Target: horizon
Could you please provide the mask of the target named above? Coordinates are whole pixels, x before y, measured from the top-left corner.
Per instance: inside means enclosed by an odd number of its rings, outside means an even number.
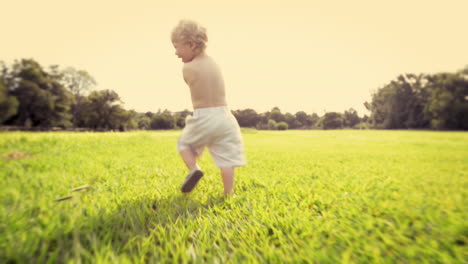
[[[286,3],[279,1],[238,2],[225,4],[214,1],[163,3],[141,0],[130,3],[103,1],[95,3],[89,0],[78,3],[64,3],[57,0],[36,1],[24,0],[4,4],[7,11],[0,19],[0,23],[10,26],[4,28],[5,41],[0,50],[0,59],[10,65],[15,59],[32,58],[46,68],[51,65],[58,65],[62,68],[70,67],[87,72],[97,80],[96,90],[110,89],[118,93],[126,109],[141,112],[155,112],[166,109],[172,112],[192,109],[189,90],[182,78],[182,64],[175,55],[170,38],[170,33],[180,19],[188,18],[196,21],[208,29],[208,52],[221,67],[225,79],[228,104],[231,110],[253,109],[259,114],[277,107],[284,113],[303,111],[309,114],[316,113],[321,116],[326,112],[343,112],[353,107],[361,117],[369,113],[363,105],[371,100],[371,94],[404,73],[429,74],[441,72],[455,72],[464,68],[468,63],[468,36],[464,33],[464,10],[468,10],[468,2],[453,0],[442,3],[438,1],[424,1],[377,3],[367,0],[352,2],[335,1],[324,3],[313,1],[293,1]]]

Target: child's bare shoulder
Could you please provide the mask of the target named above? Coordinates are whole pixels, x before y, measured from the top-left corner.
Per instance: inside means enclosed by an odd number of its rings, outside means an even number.
[[[183,66],[183,71],[184,75],[186,74],[190,74],[196,72],[198,67],[197,67],[195,63],[194,64],[192,60],[191,62],[185,63]]]

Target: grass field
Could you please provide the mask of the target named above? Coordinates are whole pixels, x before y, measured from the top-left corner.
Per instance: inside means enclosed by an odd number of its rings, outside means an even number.
[[[181,131],[110,133],[41,133],[9,132],[0,134],[0,262],[13,263],[74,262],[97,263],[240,263],[468,263],[468,215],[468,132],[387,131],[287,131],[283,132],[244,130],[244,136],[248,165],[237,170],[235,195],[226,198],[222,196],[222,180],[207,151],[199,162],[207,175],[190,195],[181,195],[179,188],[187,172],[175,149],[176,141]],[[71,190],[84,184],[91,187],[75,192]],[[69,199],[57,203],[56,199],[72,195]]]

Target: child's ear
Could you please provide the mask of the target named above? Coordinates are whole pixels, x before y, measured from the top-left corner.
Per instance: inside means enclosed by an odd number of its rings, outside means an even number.
[[[196,46],[194,42],[193,41],[189,41],[189,47],[193,50],[194,50]]]

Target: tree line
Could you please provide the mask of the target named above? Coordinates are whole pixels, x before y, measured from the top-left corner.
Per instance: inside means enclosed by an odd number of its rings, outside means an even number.
[[[59,128],[64,129],[81,128],[99,131],[115,130],[122,131],[140,129],[176,129],[185,127],[185,118],[193,112],[187,110],[176,112],[162,110],[142,113],[124,109],[119,95],[114,90],[92,90],[97,85],[94,79],[88,72],[70,67],[62,68],[56,65],[44,68],[33,59],[15,60],[11,66],[0,61],[0,125],[27,128]],[[346,128],[365,129],[369,128],[388,129],[468,129],[468,66],[464,69],[455,73],[441,73],[429,75],[404,74],[399,76],[373,94],[371,102],[363,103],[371,114],[362,117],[352,108],[342,113],[328,112],[321,116],[316,113],[309,114],[303,111],[295,113],[284,113],[277,107],[263,113],[257,113],[254,109],[232,110],[241,127],[275,130],[298,129],[335,129]]]
[[[468,130],[468,65],[462,70],[452,73],[420,74],[404,74],[399,76],[388,84],[376,91],[372,96],[372,101],[364,104],[371,113],[369,120],[371,127],[386,129],[435,129]]]

